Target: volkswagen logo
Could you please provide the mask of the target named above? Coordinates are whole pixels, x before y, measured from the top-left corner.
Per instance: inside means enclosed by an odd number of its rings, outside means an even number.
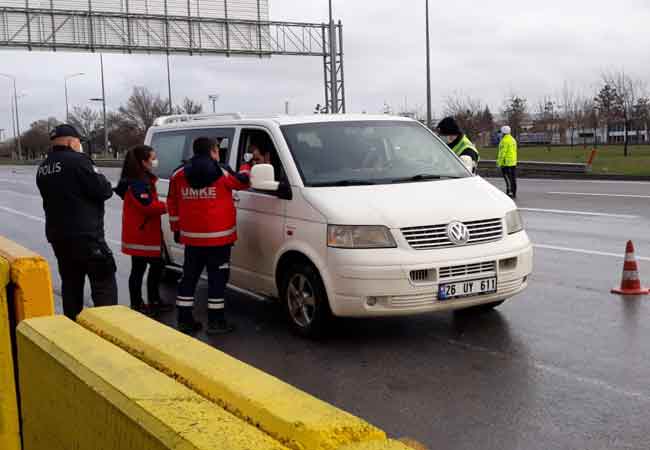
[[[459,221],[455,221],[450,223],[447,227],[447,234],[451,242],[456,245],[464,245],[468,242],[470,237],[468,229],[466,225]]]

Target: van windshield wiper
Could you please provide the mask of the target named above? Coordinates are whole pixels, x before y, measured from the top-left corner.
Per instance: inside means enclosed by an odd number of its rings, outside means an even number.
[[[419,174],[414,176],[396,179],[392,180],[392,184],[393,183],[417,182],[422,181],[439,180],[444,179],[454,179],[460,177],[450,176],[446,176],[430,174]]]
[[[311,186],[316,187],[339,186],[350,186],[371,185],[375,185],[376,183],[371,181],[365,180],[346,179],[344,180],[339,180],[335,181],[327,182],[312,183]]]

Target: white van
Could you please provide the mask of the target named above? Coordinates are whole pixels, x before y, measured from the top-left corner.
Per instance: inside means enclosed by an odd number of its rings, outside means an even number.
[[[306,336],[322,332],[330,316],[353,317],[397,316],[467,308],[490,309],[524,290],[532,270],[533,250],[514,201],[483,179],[474,175],[438,137],[415,120],[388,116],[353,115],[253,118],[238,114],[206,114],[191,116],[160,117],[146,135],[146,143],[156,149],[159,158],[160,194],[166,197],[170,172],[192,156],[192,142],[200,136],[222,138],[222,160],[237,170],[242,163],[252,141],[263,141],[271,152],[271,163],[254,166],[252,177],[253,189],[233,194],[238,210],[238,240],[232,252],[231,286],[268,298],[276,298],[284,305],[292,327]],[[163,224],[166,264],[177,269],[183,265],[183,247],[175,243],[165,218]]]

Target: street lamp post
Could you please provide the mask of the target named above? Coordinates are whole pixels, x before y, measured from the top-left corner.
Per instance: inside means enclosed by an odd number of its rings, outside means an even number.
[[[171,84],[170,60],[169,54],[167,52],[166,59],[167,73],[168,91],[169,113],[171,115],[173,115],[172,91]]]
[[[212,100],[212,105],[213,113],[216,113],[216,103],[219,98],[219,95],[217,94],[213,94],[215,95],[209,95],[208,97],[211,102]]]
[[[104,77],[103,56],[100,52],[101,83],[102,87],[102,105],[103,113],[104,135],[104,149],[107,153],[109,149],[108,146],[108,130],[107,125],[106,102],[105,86]]]
[[[68,99],[68,90],[67,83],[69,79],[80,76],[85,75],[84,73],[73,73],[75,74],[70,74],[65,76],[64,78],[65,92],[65,105],[66,111],[65,118],[66,122],[69,122],[70,118],[69,114]]]
[[[107,121],[105,103],[105,98],[103,97],[101,98],[93,98],[89,99],[90,101],[97,102],[102,102],[103,108],[103,117],[104,137],[104,151],[108,153],[108,136]]]
[[[427,127],[432,128],[431,92],[431,75],[430,52],[430,38],[429,15],[429,0],[426,0],[426,65],[427,100]]]
[[[18,159],[20,159],[22,154],[22,149],[20,127],[19,115],[18,102],[18,98],[16,84],[16,78],[13,76],[8,74],[0,73],[0,76],[11,79],[13,81],[14,99],[14,106],[16,126],[16,131],[17,153]]]

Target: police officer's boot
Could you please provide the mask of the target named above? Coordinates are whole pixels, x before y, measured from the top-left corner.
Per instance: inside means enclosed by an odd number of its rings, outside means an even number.
[[[206,331],[207,335],[216,335],[227,334],[235,331],[235,326],[227,321],[223,310],[208,310],[208,327]]]

